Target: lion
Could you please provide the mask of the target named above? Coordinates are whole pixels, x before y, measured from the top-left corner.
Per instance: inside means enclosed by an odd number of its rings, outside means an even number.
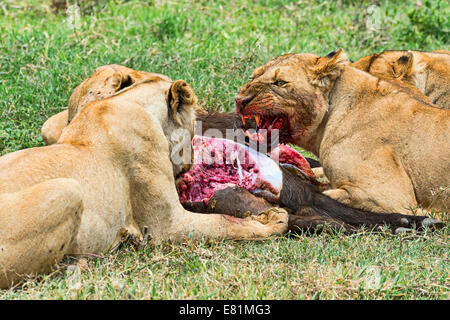
[[[414,86],[430,99],[430,101],[438,107],[445,109],[450,109],[450,52],[446,50],[439,50],[431,52],[413,51],[385,51],[381,53],[372,54],[362,58],[354,63],[353,66],[367,72],[379,77],[403,81]]]
[[[323,192],[342,203],[369,211],[411,214],[413,208],[421,207],[428,210],[447,211],[449,207],[450,163],[450,111],[432,107],[429,103],[394,82],[379,78],[350,65],[344,50],[340,49],[325,56],[310,54],[289,54],[281,56],[256,69],[236,97],[236,111],[245,117],[258,116],[260,128],[267,129],[269,138],[273,129],[278,129],[281,142],[292,143],[312,152],[320,159],[325,175],[330,179],[332,189]]]
[[[100,100],[111,96],[121,90],[149,76],[158,76],[168,81],[170,80],[167,76],[157,73],[153,73],[142,71],[137,71],[121,65],[111,64],[98,67],[92,75],[82,81],[74,90],[69,100],[68,109],[58,113],[49,118],[44,124],[41,130],[41,135],[45,144],[50,145],[56,143],[60,136],[64,127],[78,114],[83,107],[90,102]]]
[[[138,81],[115,93],[111,97],[86,104],[63,130],[58,142],[53,145],[22,150],[2,156],[0,162],[0,287],[5,288],[20,280],[22,275],[49,272],[65,254],[96,253],[103,252],[114,246],[125,232],[141,243],[146,239],[156,243],[164,241],[182,241],[186,239],[258,239],[281,234],[287,230],[288,215],[284,209],[272,208],[257,216],[241,219],[220,214],[202,214],[186,211],[180,203],[175,185],[175,178],[188,169],[191,165],[170,161],[179,141],[173,135],[181,130],[186,133],[189,144],[194,130],[195,114],[197,99],[191,87],[183,80],[172,81],[166,77],[149,74]]]

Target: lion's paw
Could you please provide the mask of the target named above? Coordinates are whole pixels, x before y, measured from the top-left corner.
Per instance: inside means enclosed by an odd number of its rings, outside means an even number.
[[[140,231],[136,228],[132,226],[126,226],[128,227],[123,227],[119,230],[113,243],[110,249],[110,251],[115,251],[121,247],[123,245],[127,243],[131,243],[133,246],[138,247],[143,246],[146,244],[146,240]]]
[[[288,227],[288,215],[287,211],[281,208],[271,208],[262,212],[256,216],[252,216],[253,219],[265,225],[267,229],[268,235],[275,235],[282,234],[287,231]]]

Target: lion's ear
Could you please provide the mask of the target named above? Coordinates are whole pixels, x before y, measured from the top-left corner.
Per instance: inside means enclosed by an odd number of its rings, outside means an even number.
[[[403,55],[395,61],[394,61],[392,65],[394,72],[394,76],[401,79],[410,75],[411,75],[413,67],[414,57],[412,52],[408,51],[407,53]]]
[[[129,75],[124,74],[118,69],[122,66],[118,65],[113,64],[101,66],[96,69],[94,74],[102,74],[105,78],[104,82],[106,89],[111,89],[111,94],[120,90],[126,86],[129,81]],[[105,76],[111,74],[111,75],[107,77]]]
[[[119,71],[115,71],[114,73],[105,80],[106,85],[110,88],[115,92],[119,91],[121,89],[124,78],[123,74]]]
[[[339,76],[343,70],[344,66],[348,64],[349,62],[346,54],[342,48],[339,48],[338,50],[318,59],[316,63],[311,70],[311,75],[313,80],[313,84],[317,85],[321,87],[326,87]]]
[[[370,67],[373,62],[378,55],[379,54],[371,54],[371,55],[364,57],[353,63],[352,62],[352,66],[366,72],[368,72],[370,71]]]
[[[175,80],[172,84],[169,90],[167,99],[171,114],[176,123],[182,126],[187,112],[189,114],[194,111],[197,105],[197,98],[191,86],[183,80]]]

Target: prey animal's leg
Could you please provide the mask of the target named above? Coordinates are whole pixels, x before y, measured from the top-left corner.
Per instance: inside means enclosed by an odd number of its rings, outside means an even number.
[[[177,241],[187,239],[188,237],[196,239],[234,239],[238,240],[251,239],[260,239],[275,235],[280,235],[287,231],[288,214],[284,209],[278,208],[271,208],[264,211],[255,216],[250,216],[246,218],[239,218],[222,214],[202,214],[187,211],[180,206],[180,210],[172,217],[173,222],[170,228],[165,233],[167,239]]]
[[[328,224],[336,228],[351,232],[362,227],[371,229],[382,226],[388,226],[394,231],[408,229],[421,229],[424,227],[442,227],[442,222],[422,216],[414,216],[395,213],[386,213],[372,212],[352,207],[341,202],[334,199],[320,192],[318,188],[306,182],[302,179],[294,174],[296,173],[283,167],[283,186],[280,198],[280,204],[293,210],[293,214],[289,215],[289,229],[294,232],[299,230],[320,231],[324,224]],[[343,189],[337,190],[332,190],[336,197],[340,196],[344,197],[349,194]]]

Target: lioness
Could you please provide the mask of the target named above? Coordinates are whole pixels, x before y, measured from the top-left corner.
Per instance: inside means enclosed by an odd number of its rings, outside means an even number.
[[[312,54],[289,54],[279,57],[256,69],[247,83],[241,89],[236,98],[236,111],[245,116],[259,115],[261,127],[270,130],[280,128],[279,140],[296,144],[316,154],[323,166],[326,176],[330,179],[333,189],[325,191],[327,195],[346,204],[370,211],[411,213],[410,208],[415,208],[419,205],[429,209],[448,210],[449,205],[450,165],[450,132],[450,111],[430,107],[427,103],[391,81],[384,80],[350,66],[344,51],[340,49],[322,57]]]
[[[445,50],[431,52],[411,51],[387,51],[370,55],[362,58],[354,63],[353,66],[376,76],[391,79],[397,79],[408,83],[415,86],[435,104],[441,108],[450,109],[450,52]]]
[[[138,71],[119,65],[114,64],[98,67],[92,75],[82,81],[74,90],[69,100],[68,109],[61,112],[49,118],[44,124],[41,130],[41,134],[44,141],[47,145],[54,144],[59,138],[63,129],[85,105],[90,102],[100,100],[111,96],[121,90],[149,76],[158,76],[165,80],[170,81],[168,77],[164,75],[156,73],[151,73],[143,71]]]
[[[68,253],[94,253],[104,251],[111,247],[124,229],[138,239],[142,239],[146,229],[153,242],[168,240],[182,240],[190,236],[194,238],[213,238],[254,239],[282,233],[287,229],[287,212],[282,209],[270,209],[260,216],[241,219],[217,214],[205,215],[186,211],[180,204],[175,186],[175,177],[191,166],[171,162],[171,154],[174,150],[173,133],[180,128],[192,135],[195,121],[194,110],[197,104],[197,99],[191,87],[183,80],[171,81],[167,78],[151,74],[109,98],[87,104],[72,120],[63,132],[57,143],[50,146],[27,149],[8,154],[0,158],[0,287],[7,287],[19,279],[21,274],[49,271],[55,263]]]

